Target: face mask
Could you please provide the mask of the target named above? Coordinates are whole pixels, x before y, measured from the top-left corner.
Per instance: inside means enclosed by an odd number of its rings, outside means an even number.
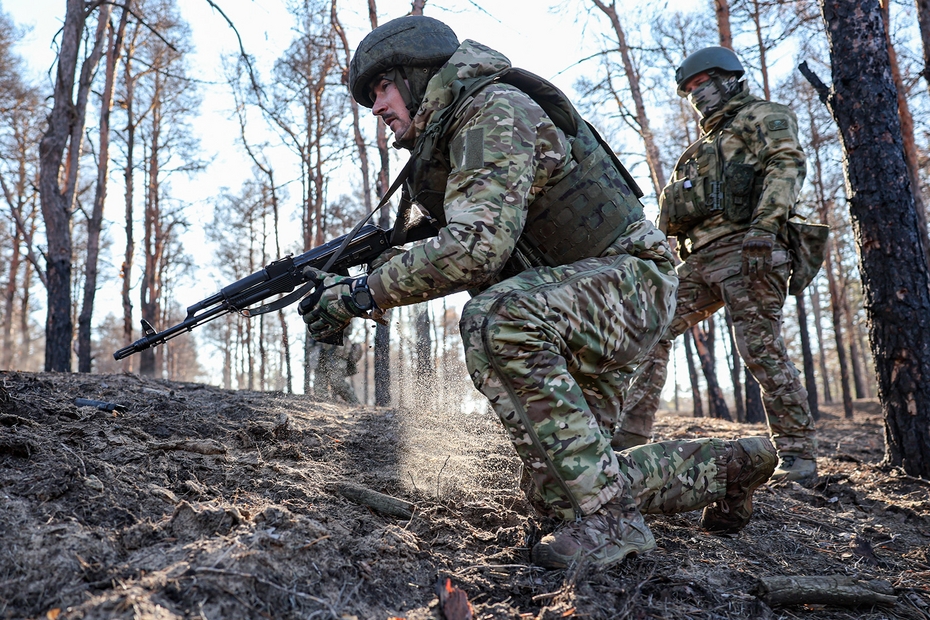
[[[688,100],[702,118],[707,118],[723,108],[726,102],[741,90],[741,84],[737,76],[720,77],[712,74],[711,79],[698,86],[688,94]]]

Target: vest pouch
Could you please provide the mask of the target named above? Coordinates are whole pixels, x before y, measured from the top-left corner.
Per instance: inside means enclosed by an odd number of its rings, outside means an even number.
[[[566,265],[586,258],[600,256],[630,225],[644,217],[642,205],[617,169],[605,148],[598,145],[564,177],[535,198],[529,207],[521,242],[525,241],[534,252],[534,257],[549,266]]]
[[[829,227],[825,225],[807,223],[789,220],[787,224],[787,232],[789,249],[791,261],[791,272],[788,288],[789,294],[796,295],[802,292],[815,278],[824,260],[826,245],[829,234]]]
[[[685,232],[693,226],[707,218],[711,212],[706,206],[704,198],[704,185],[701,178],[697,180],[697,186],[689,178],[669,183],[663,191],[663,203],[666,207],[668,212],[668,235],[675,235],[681,232]]]
[[[756,174],[753,165],[740,163],[728,163],[724,169],[725,185],[724,208],[724,217],[729,221],[736,223],[746,223],[751,221],[756,204],[753,198]]]

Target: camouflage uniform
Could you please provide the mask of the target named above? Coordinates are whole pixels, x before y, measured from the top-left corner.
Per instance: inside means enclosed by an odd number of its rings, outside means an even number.
[[[531,268],[502,279],[501,272],[513,252],[534,196],[565,174],[570,142],[530,97],[512,86],[496,83],[478,92],[450,130],[448,160],[452,167],[445,186],[443,225],[437,237],[415,245],[371,272],[367,280],[378,308],[385,309],[467,290],[475,294],[463,310],[460,326],[469,372],[476,387],[489,398],[533,480],[536,498],[546,511],[567,520],[593,513],[617,496],[633,494],[646,504],[645,510],[657,512],[694,509],[718,499],[722,492],[717,464],[720,446],[712,440],[658,444],[634,455],[614,453],[609,443],[620,409],[620,393],[644,352],[652,349],[674,314],[676,278],[665,236],[646,220],[638,218],[603,254],[567,265]],[[410,146],[429,124],[432,115],[452,102],[451,81],[493,73],[510,65],[502,55],[472,41],[465,41],[431,81],[408,134],[398,142]],[[466,135],[471,131],[483,132],[482,151],[475,152]]]
[[[763,390],[763,400],[771,436],[780,453],[812,458],[814,429],[805,390],[787,352],[780,330],[790,268],[785,227],[805,176],[805,157],[798,142],[796,116],[785,106],[753,97],[744,83],[741,92],[727,102],[721,110],[702,120],[703,137],[683,154],[661,198],[660,226],[691,249],[677,271],[680,279],[675,320],[640,369],[626,397],[619,427],[623,432],[649,437],[665,378],[672,340],[725,305],[731,313],[738,351]],[[770,271],[760,278],[750,279],[741,274],[741,245],[749,229],[776,234]]]
[[[362,354],[361,345],[347,342],[345,346],[317,343],[319,347],[319,358],[315,372],[314,395],[324,399],[330,399],[339,398],[348,404],[355,405],[359,404],[359,400],[349,378],[358,372],[357,363]]]

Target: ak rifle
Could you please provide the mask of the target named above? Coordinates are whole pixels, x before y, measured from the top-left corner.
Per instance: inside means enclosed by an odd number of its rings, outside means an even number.
[[[313,291],[321,283],[312,278],[313,270],[322,270],[347,276],[349,268],[368,264],[390,247],[393,231],[368,224],[363,226],[347,241],[348,235],[337,238],[297,256],[288,256],[271,262],[262,269],[225,287],[217,293],[188,307],[186,318],[179,323],[159,332],[145,319],[141,320],[143,337],[114,353],[114,359],[119,360],[166,342],[203,324],[233,312],[249,318],[280,309],[297,301]],[[421,240],[438,234],[436,229],[426,223],[408,229],[403,236],[405,242]],[[342,338],[340,333],[331,344],[342,344]],[[262,303],[279,295],[285,295],[269,304]],[[310,266],[309,274],[304,272]]]

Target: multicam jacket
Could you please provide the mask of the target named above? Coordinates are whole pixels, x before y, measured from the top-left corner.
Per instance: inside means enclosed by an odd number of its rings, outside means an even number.
[[[477,92],[449,130],[448,162],[451,169],[445,187],[442,224],[438,235],[389,260],[370,274],[368,280],[375,302],[382,309],[424,301],[461,291],[480,289],[493,283],[511,256],[526,222],[527,208],[536,195],[568,173],[573,165],[569,140],[530,96],[507,84],[495,83]],[[503,55],[474,41],[466,40],[429,83],[422,103],[407,134],[397,144],[410,148],[436,115],[454,100],[450,85],[456,80],[495,74],[511,65]],[[645,220],[638,220],[609,251],[650,256],[667,253],[664,236]]]
[[[782,235],[806,175],[806,158],[799,143],[797,117],[788,107],[753,96],[744,84],[743,91],[725,104],[724,108],[701,122],[703,136],[686,150],[677,163],[671,179],[660,197],[660,228],[670,235],[686,236],[694,250],[724,236],[751,228]]]

